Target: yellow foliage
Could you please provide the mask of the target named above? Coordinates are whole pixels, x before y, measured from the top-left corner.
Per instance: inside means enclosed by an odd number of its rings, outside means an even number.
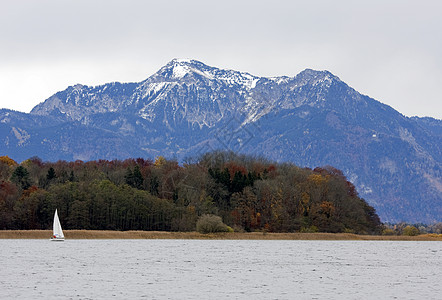
[[[17,162],[16,162],[12,159],[7,156],[0,156],[0,162],[7,164],[9,166],[16,166],[18,165]]]
[[[308,180],[313,182],[317,185],[320,185],[326,181],[326,178],[323,176],[319,174],[311,174],[308,178]]]
[[[309,206],[310,200],[310,196],[308,193],[304,192],[303,192],[301,196],[301,200],[299,204],[298,210],[300,214],[308,213],[310,208],[310,204]]]
[[[308,193],[304,192],[302,193],[302,197],[301,201],[304,206],[308,205],[310,201],[310,197]]]
[[[426,234],[426,236],[435,238],[439,238],[442,239],[442,234],[432,233],[430,234]]]
[[[416,227],[408,225],[409,226],[406,226],[403,230],[403,235],[410,236],[414,236],[419,235],[419,231]]]
[[[22,161],[23,162],[19,165],[26,167],[28,167],[32,165],[32,161],[30,159],[26,159],[28,160]]]
[[[154,166],[158,167],[165,164],[166,163],[166,159],[162,156],[157,156],[159,157],[156,157],[154,164]]]

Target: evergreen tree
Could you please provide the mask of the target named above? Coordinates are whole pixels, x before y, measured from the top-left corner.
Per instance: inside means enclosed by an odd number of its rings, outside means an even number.
[[[71,171],[69,177],[68,181],[69,180],[71,182],[75,181],[75,178],[74,173],[75,172]]]
[[[132,186],[138,189],[142,189],[143,187],[144,178],[143,177],[141,173],[140,169],[138,165],[136,165],[132,174],[132,178],[133,184]]]
[[[30,187],[31,186],[29,178],[29,174],[28,170],[24,167],[22,166],[18,166],[15,170],[12,175],[11,180],[13,182],[24,190]]]
[[[53,167],[50,167],[49,169],[46,177],[48,181],[52,181],[50,180],[57,178],[55,171]]]
[[[126,184],[128,184],[130,186],[134,186],[134,175],[131,169],[131,168],[128,167],[126,171],[126,173],[124,177],[125,179]]]
[[[125,177],[126,184],[127,184],[132,187],[139,189],[142,189],[143,187],[144,179],[141,173],[140,169],[138,165],[137,164],[132,172],[131,168],[127,168],[126,174]]]

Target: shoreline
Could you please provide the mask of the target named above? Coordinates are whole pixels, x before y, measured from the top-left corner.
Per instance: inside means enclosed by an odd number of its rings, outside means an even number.
[[[342,240],[395,241],[442,241],[442,234],[426,234],[415,236],[394,236],[360,235],[348,233],[271,233],[261,232],[239,233],[227,233],[203,234],[196,232],[180,232],[146,231],[115,231],[93,230],[65,230],[64,233],[67,240],[72,239],[189,239],[212,240]],[[53,230],[0,230],[0,239],[50,239]]]

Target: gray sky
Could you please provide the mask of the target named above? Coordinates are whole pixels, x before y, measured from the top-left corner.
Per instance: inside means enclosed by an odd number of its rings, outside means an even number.
[[[221,1],[195,0],[152,1],[142,0],[0,0],[0,108],[8,108],[26,112],[55,93],[77,83],[96,85],[114,81],[125,82],[136,82],[146,79],[173,58],[190,58],[199,60],[211,66],[248,72],[258,76],[294,76],[304,69],[328,70],[360,92],[389,105],[405,115],[431,116],[442,119],[442,1],[374,0],[365,1],[339,0],[284,1],[280,0],[225,0]]]

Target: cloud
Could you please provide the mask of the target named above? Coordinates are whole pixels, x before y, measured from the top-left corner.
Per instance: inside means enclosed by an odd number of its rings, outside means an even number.
[[[26,111],[56,92],[76,83],[95,85],[113,81],[142,81],[171,59],[177,57],[195,58],[213,66],[244,71],[260,76],[294,75],[306,68],[327,69],[359,91],[390,105],[406,115],[429,115],[442,118],[440,77],[442,68],[440,36],[442,1],[427,1],[420,3],[413,1],[338,1],[263,1],[255,0],[210,2],[201,0],[177,1],[105,0],[86,1],[32,0],[13,1],[2,1],[0,12],[0,106]]]

